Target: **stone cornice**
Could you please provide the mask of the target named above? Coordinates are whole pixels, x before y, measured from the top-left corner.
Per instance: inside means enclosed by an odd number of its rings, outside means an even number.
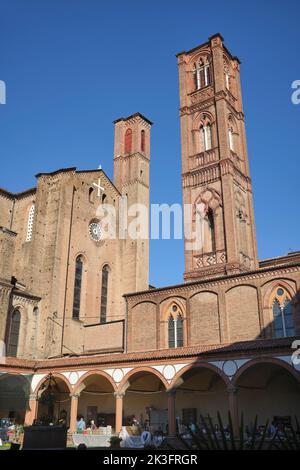
[[[2,188],[0,188],[0,196],[13,201],[14,200],[22,199],[27,197],[31,196],[36,193],[36,189],[35,187],[24,191],[23,192],[15,193],[10,192]]]
[[[121,161],[133,159],[136,157],[143,160],[147,163],[149,163],[150,159],[146,157],[146,156],[139,152],[137,152],[132,154],[126,155],[121,155],[114,157],[114,160],[123,160]]]
[[[200,279],[182,284],[153,289],[148,291],[124,294],[124,297],[131,302],[135,302],[138,300],[146,300],[161,295],[174,295],[174,291],[177,291],[176,294],[187,293],[198,288],[205,288],[231,284],[239,285],[243,282],[258,279],[270,277],[279,277],[286,274],[300,272],[300,263],[290,264],[290,265],[278,267],[274,268],[274,267],[263,268],[258,270],[253,271],[241,272],[237,274],[230,274],[207,279]],[[201,272],[199,269],[199,277],[201,277]]]

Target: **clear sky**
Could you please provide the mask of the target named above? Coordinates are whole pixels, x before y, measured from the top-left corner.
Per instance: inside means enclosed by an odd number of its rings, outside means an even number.
[[[253,184],[259,258],[276,256],[300,249],[299,184],[299,137],[300,107],[291,103],[291,83],[300,78],[300,4],[298,0],[205,1],[147,0],[0,0],[0,80],[5,80],[7,88],[7,105],[0,105],[0,186],[15,192],[35,186],[35,173],[73,166],[83,169],[96,168],[100,163],[108,175],[112,177],[113,133],[113,119],[139,111],[153,121],[151,167],[151,203],[181,203],[181,178],[178,77],[175,53],[190,49],[206,41],[214,33],[221,32],[230,51],[240,58],[249,155]],[[183,267],[183,241],[151,241],[150,282],[157,286],[182,282]]]

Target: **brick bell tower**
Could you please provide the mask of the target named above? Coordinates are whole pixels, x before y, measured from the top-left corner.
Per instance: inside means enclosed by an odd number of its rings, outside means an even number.
[[[258,268],[256,239],[253,208],[251,183],[249,172],[240,81],[240,63],[238,58],[233,56],[224,45],[222,36],[217,34],[209,38],[208,42],[189,51],[177,54],[179,71],[181,138],[182,146],[182,174],[183,202],[191,207],[190,217],[185,215],[185,234],[192,230],[197,236],[196,244],[185,238],[185,279],[190,280],[212,275],[236,273]]]
[[[140,205],[149,211],[149,177],[150,155],[150,134],[152,122],[140,113],[136,113],[125,118],[120,118],[114,121],[115,127],[114,152],[114,184],[123,196],[126,196],[129,211],[136,205]],[[131,239],[127,230],[125,239],[121,241],[120,250],[120,258],[124,259],[124,266],[120,269],[123,285],[124,292],[129,292],[148,289],[149,285],[149,243],[148,228],[145,221],[145,236],[137,239]],[[129,223],[133,218],[129,217]]]

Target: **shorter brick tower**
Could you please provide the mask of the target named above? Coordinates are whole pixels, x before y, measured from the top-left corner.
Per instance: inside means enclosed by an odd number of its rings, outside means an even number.
[[[137,205],[141,205],[149,212],[149,176],[150,154],[150,133],[152,122],[139,113],[136,113],[126,118],[121,118],[114,121],[115,127],[114,154],[114,184],[123,196],[127,196],[127,205],[131,215],[134,219],[134,211],[138,217],[139,210]],[[122,251],[121,255],[128,261],[126,265],[126,272],[123,277],[124,287],[124,292],[148,289],[149,281],[149,238],[147,227],[147,238],[131,239],[128,231],[126,237],[119,247]],[[128,222],[130,224],[131,219],[129,215]]]

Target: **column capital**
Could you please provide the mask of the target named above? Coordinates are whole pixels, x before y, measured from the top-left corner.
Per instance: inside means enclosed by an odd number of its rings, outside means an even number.
[[[36,400],[37,402],[38,398],[38,395],[35,393],[30,393],[29,396],[29,400]]]
[[[171,397],[175,397],[176,395],[176,389],[174,388],[171,389],[166,391],[167,395]]]
[[[71,399],[78,399],[80,397],[80,393],[76,392],[72,393],[69,394],[69,395]]]
[[[116,391],[118,392],[114,392],[114,394],[115,398],[122,399],[123,399],[123,398],[125,395],[125,391],[120,392]]]
[[[238,387],[233,385],[229,385],[227,388],[227,392],[230,394],[237,394],[239,390],[239,388]]]

